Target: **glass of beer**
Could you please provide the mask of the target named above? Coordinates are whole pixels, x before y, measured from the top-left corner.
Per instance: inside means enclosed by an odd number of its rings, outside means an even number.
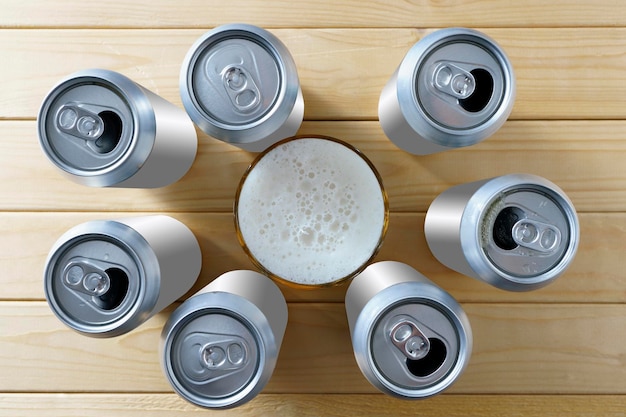
[[[371,262],[381,247],[388,225],[388,200],[379,174],[369,159],[353,146],[334,138],[319,136],[298,136],[280,141],[259,154],[244,174],[237,191],[234,210],[236,231],[241,245],[252,261],[263,273],[276,280],[294,286],[331,286],[352,278]]]

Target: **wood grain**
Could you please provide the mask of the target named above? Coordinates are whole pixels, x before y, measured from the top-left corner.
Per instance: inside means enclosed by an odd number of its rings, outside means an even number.
[[[361,149],[381,173],[392,211],[425,212],[434,198],[450,186],[514,172],[526,172],[544,176],[563,188],[580,212],[626,211],[626,121],[615,121],[509,121],[493,136],[474,146],[427,156],[414,156],[400,150],[388,140],[377,122],[304,122],[300,134],[321,134],[341,138]],[[237,187],[244,172],[255,156],[225,143],[200,134],[198,153],[194,165],[182,180],[170,186],[158,189],[102,189],[85,187],[68,180],[47,159],[39,147],[35,123],[31,121],[0,121],[0,195],[12,197],[0,199],[0,210],[31,211],[47,210],[56,211],[210,211],[231,212]]]
[[[0,104],[0,118],[34,118],[46,93],[61,79],[80,69],[98,67],[119,71],[158,94],[179,105],[178,77],[182,60],[191,45],[206,30],[49,30],[0,30],[0,47],[6,61],[15,64],[0,67],[0,89],[4,92]],[[572,28],[496,28],[483,30],[500,44],[510,58],[516,74],[517,96],[511,119],[623,119],[626,115],[626,84],[622,82],[626,56],[619,52],[626,48],[626,28],[619,27],[580,29]],[[412,45],[433,29],[369,29],[277,29],[272,31],[286,44],[296,62],[305,101],[305,118],[311,120],[376,120],[380,92]]]
[[[237,2],[237,7],[217,1],[186,0],[173,3],[163,0],[152,1],[146,0],[135,1],[131,4],[117,0],[106,0],[98,4],[98,18],[94,19],[93,9],[76,0],[65,1],[61,3],[50,0],[36,0],[23,4],[10,2],[4,7],[0,20],[0,27],[122,27],[137,27],[164,28],[216,26],[228,22],[248,22],[263,26],[276,27],[412,27],[417,25],[438,27],[459,26],[512,27],[565,26],[617,26],[626,24],[625,15],[609,0],[597,1],[592,4],[583,0],[568,0],[555,3],[536,0],[525,0],[507,4],[494,0],[463,2],[413,0],[390,4],[382,0],[369,1],[366,8],[359,0],[349,0],[338,3],[331,0],[313,1],[299,1],[296,8],[291,1],[281,0],[264,3],[248,0]]]
[[[468,368],[451,389],[451,393],[476,394],[626,394],[626,334],[620,331],[626,324],[626,306],[622,304],[479,304],[467,303],[462,306],[469,316],[474,336],[474,349]],[[64,327],[53,315],[45,302],[2,302],[0,308],[0,392],[172,392],[160,370],[157,351],[159,335],[168,314],[160,314],[129,334],[113,339],[95,339],[81,336]],[[343,304],[296,303],[289,305],[289,322],[276,369],[264,392],[271,393],[371,393],[375,390],[366,381],[355,364]]]
[[[190,0],[105,0],[95,3],[78,0],[2,1],[0,22],[0,312],[0,416],[168,416],[175,415],[302,416],[397,416],[626,417],[626,264],[622,255],[626,230],[626,7],[613,0],[521,0],[514,2],[491,0],[367,0],[238,1]],[[353,357],[343,303],[347,285],[307,291],[280,286],[289,304],[289,323],[276,370],[266,389],[250,403],[236,409],[217,412],[194,407],[174,393],[160,370],[157,351],[161,329],[175,306],[226,270],[253,268],[236,239],[232,216],[234,194],[242,174],[255,156],[200,133],[198,155],[189,173],[175,185],[153,190],[96,189],[73,184],[53,167],[38,146],[36,120],[41,102],[54,84],[74,71],[92,67],[117,70],[180,107],[179,76],[182,60],[196,38],[217,25],[242,21],[269,29],[284,42],[295,59],[305,102],[305,121],[299,133],[328,135],[343,139],[362,150],[381,172],[392,212],[389,231],[377,260],[395,259],[411,264],[459,300],[471,320],[475,347],[468,369],[447,393],[425,401],[401,401],[379,393],[362,377]],[[203,270],[194,288],[177,302],[131,333],[112,339],[91,339],[72,332],[54,316],[43,297],[42,270],[49,247],[66,229],[88,220],[164,212],[184,222],[195,232],[203,251]],[[579,251],[568,272],[544,289],[527,293],[505,292],[448,270],[430,255],[423,233],[424,214],[433,199],[450,186],[513,172],[526,172],[544,176],[563,188],[578,210],[582,230]],[[379,94],[411,46],[436,29],[455,26],[477,28],[496,40],[509,56],[516,74],[517,96],[511,117],[494,136],[475,146],[421,158],[397,149],[384,135],[376,119]]]
[[[274,417],[278,415],[297,415],[301,417],[360,417],[365,406],[371,415],[380,416],[412,417],[417,414],[421,417],[501,417],[505,415],[512,417],[587,417],[601,410],[604,417],[623,417],[626,401],[623,396],[599,395],[468,395],[448,394],[422,401],[404,401],[377,394],[328,395],[324,394],[261,394],[249,403],[233,410],[206,410],[192,405],[173,394],[0,394],[0,416],[23,417],[39,417],[44,414],[53,417],[68,417],[72,416],[99,417],[107,413],[120,417],[138,417],[147,413],[155,417],[169,417],[174,413],[178,415],[211,416]]]
[[[581,241],[578,253],[572,265],[564,275],[542,290],[525,293],[516,293],[501,291],[477,280],[465,277],[446,268],[433,258],[426,244],[423,232],[424,213],[408,214],[392,214],[388,233],[381,251],[375,260],[397,260],[413,266],[462,302],[476,302],[609,303],[619,303],[626,299],[626,278],[621,271],[623,264],[623,241],[626,228],[626,215],[622,213],[609,214],[587,213],[581,215]],[[85,221],[151,213],[7,213],[0,216],[0,230],[4,230],[0,246],[0,269],[3,275],[0,291],[0,300],[44,300],[42,273],[47,255],[54,242],[68,229]],[[223,273],[235,269],[255,269],[237,242],[232,215],[227,213],[167,213],[186,224],[195,234],[200,243],[203,255],[202,272],[196,284],[183,299],[192,294]],[[317,301],[343,302],[347,283],[338,287],[306,290],[281,287],[287,300],[293,302]]]

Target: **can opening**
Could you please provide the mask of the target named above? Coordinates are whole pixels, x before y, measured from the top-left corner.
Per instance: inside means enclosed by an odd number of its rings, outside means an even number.
[[[97,115],[103,120],[104,130],[102,134],[95,142],[95,151],[102,154],[108,153],[114,150],[120,142],[122,134],[122,128],[123,126],[122,121],[119,115],[112,111],[103,111]]]
[[[459,99],[459,103],[462,108],[469,112],[475,113],[484,109],[488,104],[493,94],[494,88],[494,80],[491,74],[486,70],[481,68],[477,68],[470,71],[470,74],[474,77],[475,85],[473,93],[468,97],[464,99]]]
[[[518,247],[518,245],[513,236],[513,227],[519,220],[526,217],[524,211],[516,207],[506,207],[498,214],[495,220],[492,233],[494,242],[499,248],[506,250],[512,250]]]
[[[106,270],[106,272],[110,279],[110,286],[107,292],[100,296],[94,296],[93,299],[94,303],[100,308],[104,310],[112,310],[120,306],[128,292],[129,286],[129,281],[128,276],[122,269],[116,268],[110,268]]]
[[[447,356],[447,349],[443,341],[437,338],[429,338],[430,348],[427,355],[420,359],[406,359],[406,364],[409,371],[412,374],[417,377],[426,377],[432,374],[439,369],[444,362]]]

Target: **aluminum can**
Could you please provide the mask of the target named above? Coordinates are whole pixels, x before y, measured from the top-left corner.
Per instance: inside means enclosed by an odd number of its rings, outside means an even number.
[[[257,152],[282,139],[295,135],[302,122],[304,113],[304,102],[295,63],[286,46],[275,36],[262,28],[245,24],[228,24],[216,28],[208,32],[194,43],[185,57],[180,76],[180,91],[183,104],[193,121],[207,134],[248,151]]]
[[[380,123],[386,135],[398,147],[413,154],[423,155],[476,144],[495,133],[507,119],[513,107],[515,94],[515,79],[511,63],[503,51],[494,40],[477,31],[464,28],[447,28],[432,33],[424,37],[411,48],[381,93],[378,110]]]
[[[286,302],[280,290],[270,279],[257,272],[245,270],[238,270],[224,273],[187,300],[172,313],[161,334],[160,357],[163,371],[175,391],[183,398],[195,405],[212,409],[222,409],[236,407],[253,399],[264,387],[273,373],[287,323],[288,314]]]
[[[436,197],[428,209],[425,220],[425,236],[429,247],[434,256],[447,267],[468,276],[479,279],[499,288],[512,291],[527,291],[545,286],[563,273],[573,260],[579,243],[579,224],[574,206],[563,191],[553,183],[539,176],[527,174],[511,174],[452,187]]]
[[[63,323],[82,334],[94,337],[113,337],[129,332],[182,296],[190,289],[198,277],[201,267],[201,253],[197,240],[191,231],[179,221],[165,215],[157,215],[113,220],[99,220],[87,222],[74,227],[61,236],[56,242],[49,253],[44,270],[44,290],[50,308]]]
[[[197,149],[197,136],[193,123],[184,111],[121,74],[103,69],[89,69],[74,73],[62,81],[51,90],[43,101],[38,118],[38,129],[40,144],[47,157],[70,179],[81,184],[98,187],[154,188],[168,185],[180,179],[189,169],[194,161]]]
[[[410,266],[403,263],[392,261],[382,261],[370,265],[352,281],[346,293],[345,304],[355,358],[362,373],[373,386],[386,394],[405,399],[418,399],[433,396],[446,389],[460,377],[470,359],[472,347],[472,333],[468,318],[454,298]]]

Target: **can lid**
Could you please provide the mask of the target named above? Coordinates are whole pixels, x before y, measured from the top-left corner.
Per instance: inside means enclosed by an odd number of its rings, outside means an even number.
[[[393,387],[392,389],[403,392],[406,397],[421,397],[431,389],[449,376],[460,360],[460,346],[459,333],[446,312],[431,301],[418,299],[407,299],[389,308],[376,322],[371,333],[371,356],[374,365],[384,380]]]
[[[83,178],[89,185],[100,186],[108,186],[121,182],[134,174],[141,166],[151,151],[156,130],[156,122],[149,101],[142,88],[126,77],[116,72],[98,69],[79,71],[71,75],[54,87],[46,97],[40,109],[38,120],[39,137],[42,148],[52,162],[67,173]]]
[[[543,276],[549,278],[546,274],[562,263],[566,254],[571,253],[571,249],[576,240],[576,231],[571,229],[576,223],[575,214],[571,205],[567,204],[555,191],[540,185],[523,183],[511,187],[497,194],[489,204],[481,222],[480,238],[483,252],[494,267],[514,278],[520,278],[522,283],[526,280]]]
[[[220,139],[236,143],[241,142],[245,143],[265,137],[285,122],[295,103],[299,89],[299,83],[294,62],[285,46],[272,34],[256,26],[239,24],[221,26],[208,33],[193,45],[186,58],[181,71],[181,94],[184,105],[194,122],[206,132]],[[249,130],[262,124],[268,124],[267,132],[256,131],[252,134]]]
[[[452,36],[434,44],[428,52],[417,70],[416,86],[417,98],[420,105],[431,120],[448,128],[455,129],[469,129],[484,123],[490,119],[502,104],[505,91],[505,83],[511,78],[504,75],[509,70],[503,63],[501,58],[502,52],[496,49],[496,45],[487,43],[484,39],[473,36]]]
[[[190,402],[201,407],[221,409],[238,406],[254,398],[264,387],[270,378],[276,362],[279,348],[268,319],[254,303],[239,295],[228,292],[218,291],[205,292],[201,291],[187,300],[172,313],[162,331],[160,349],[162,367],[168,380],[177,393]]]
[[[494,133],[504,122],[512,110],[515,92],[513,68],[504,51],[490,38],[478,31],[464,28],[446,28],[429,34],[416,43],[408,53],[399,67],[398,82],[398,96],[406,119],[417,132],[425,132],[422,120],[426,120],[428,128],[427,138],[441,145],[457,147],[471,145]]]
[[[365,303],[350,328],[355,356],[359,367],[368,381],[383,392],[400,398],[411,399],[430,397],[448,388],[461,374],[469,361],[472,349],[472,333],[468,318],[456,300],[442,289],[427,281],[416,281],[411,279],[393,284],[380,290]]]
[[[246,320],[229,311],[218,309],[209,309],[200,311],[190,316],[173,337],[171,344],[171,364],[174,377],[184,392],[186,397],[196,403],[208,407],[227,401],[243,390],[251,383],[259,368],[259,348],[256,337]]]
[[[85,234],[69,240],[54,253],[47,265],[45,274],[46,284],[46,295],[54,312],[69,326],[80,332],[94,335],[120,332],[122,327],[129,324],[130,319],[137,309],[144,292],[142,285],[144,272],[141,264],[130,248],[124,243],[109,236],[97,234]]]
[[[281,76],[277,58],[259,39],[248,38],[240,35],[236,38],[234,32],[231,37],[219,39],[198,52],[198,56],[191,75],[191,83],[195,98],[203,110],[211,117],[220,123],[238,126],[252,123],[265,115],[275,103],[279,93]]]

